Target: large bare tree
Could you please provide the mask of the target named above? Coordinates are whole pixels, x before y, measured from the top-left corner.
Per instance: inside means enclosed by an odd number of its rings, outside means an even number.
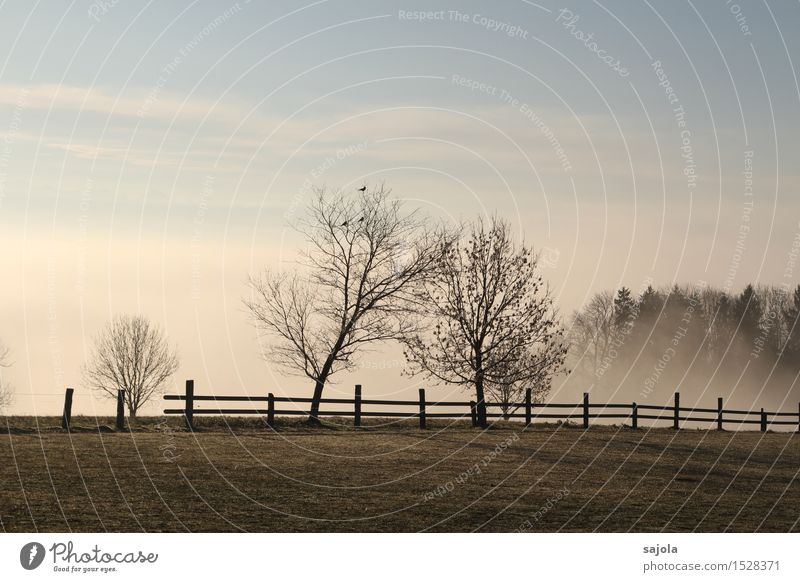
[[[85,379],[92,388],[111,398],[116,398],[118,390],[124,390],[125,404],[131,417],[135,417],[142,406],[154,396],[160,394],[165,384],[178,368],[179,360],[176,349],[170,346],[165,335],[160,328],[142,316],[121,315],[114,318],[97,336],[92,354],[84,370]]]
[[[315,424],[319,422],[320,403],[325,385],[336,372],[354,367],[353,357],[359,349],[372,344],[401,337],[410,331],[410,314],[415,298],[415,291],[430,274],[436,260],[437,241],[440,234],[429,229],[416,210],[407,214],[398,200],[392,198],[389,190],[382,187],[375,190],[365,190],[353,197],[316,188],[305,218],[296,225],[307,241],[307,250],[301,253],[298,269],[291,274],[267,270],[250,280],[250,295],[244,302],[258,328],[267,338],[265,356],[287,372],[306,376],[315,384],[308,422]]]
[[[13,395],[11,385],[2,377],[2,370],[0,370],[0,411],[12,403]],[[10,352],[9,348],[0,341],[0,368],[6,368],[10,366],[10,361],[9,356]]]
[[[487,425],[485,398],[487,389],[514,392],[530,387],[542,389],[549,386],[552,376],[562,369],[566,351],[561,327],[548,290],[537,270],[537,256],[525,244],[515,245],[509,223],[496,217],[486,221],[481,219],[461,230],[454,240],[447,241],[438,263],[436,277],[426,283],[420,303],[420,317],[429,322],[425,332],[409,334],[405,339],[406,355],[412,373],[420,372],[442,382],[475,389],[479,425]]]

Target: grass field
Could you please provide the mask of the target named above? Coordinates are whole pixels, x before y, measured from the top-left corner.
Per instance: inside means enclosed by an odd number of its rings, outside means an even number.
[[[241,422],[233,429],[201,419],[197,433],[182,432],[176,419],[144,419],[131,432],[115,433],[93,419],[74,419],[70,435],[57,428],[57,419],[0,419],[0,528],[5,531],[676,531],[799,531],[800,523],[800,435],[790,433],[726,432],[664,429],[632,431],[626,428],[598,427],[585,431],[574,427],[503,425],[484,432],[462,426],[422,431],[407,426],[310,430],[296,423],[271,431],[255,422]]]

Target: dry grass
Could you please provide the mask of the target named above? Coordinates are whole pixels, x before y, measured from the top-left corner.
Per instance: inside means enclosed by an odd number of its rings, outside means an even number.
[[[0,528],[7,531],[514,531],[520,528],[536,531],[797,531],[800,502],[800,435],[784,433],[641,430],[599,427],[586,431],[570,427],[505,425],[483,432],[462,426],[422,432],[407,425],[357,430],[351,428],[310,430],[298,423],[288,423],[273,432],[256,420],[237,422],[234,429],[219,421],[200,420],[202,429],[193,434],[181,431],[178,419],[141,419],[131,432],[114,433],[112,419],[75,419],[71,435],[57,429],[58,419],[0,418]],[[511,445],[494,455],[497,444],[506,441]]]

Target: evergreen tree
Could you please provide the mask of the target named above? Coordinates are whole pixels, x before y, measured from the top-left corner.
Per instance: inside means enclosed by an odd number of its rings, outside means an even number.
[[[752,284],[749,284],[735,300],[732,307],[732,314],[738,328],[738,337],[740,341],[749,344],[760,334],[760,324],[763,314],[763,308],[761,300],[757,295]]]
[[[639,304],[638,308],[639,316],[643,318],[654,318],[661,310],[663,302],[658,291],[656,291],[650,284],[639,298]]]
[[[633,333],[633,339],[632,344],[641,347],[646,343],[651,346],[653,342],[654,328],[656,327],[663,305],[663,299],[659,291],[650,286],[648,286],[638,300],[636,312],[636,324]]]
[[[785,322],[787,335],[783,353],[785,358],[791,358],[794,364],[797,365],[800,358],[800,284],[795,289],[783,313]]]
[[[618,292],[614,302],[614,307],[615,321],[617,328],[622,329],[632,326],[635,317],[636,305],[632,297],[629,289],[623,286]]]

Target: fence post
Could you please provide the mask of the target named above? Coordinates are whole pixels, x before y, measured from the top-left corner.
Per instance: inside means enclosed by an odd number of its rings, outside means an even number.
[[[116,427],[116,430],[120,431],[124,430],[124,390],[118,390],[117,395]]]
[[[586,429],[589,427],[589,394],[586,392],[584,392],[583,397],[583,428]]]
[[[767,430],[767,415],[764,409],[765,408],[761,408],[761,432],[766,432]]]
[[[356,384],[355,387],[354,410],[354,426],[360,427],[361,423],[361,393],[362,387],[360,384]]]
[[[477,427],[478,424],[477,419],[477,414],[476,405],[475,401],[470,401],[469,406],[470,404],[470,410],[472,427]]]
[[[419,392],[419,429],[426,429],[426,412],[425,389],[420,387]]]
[[[680,412],[680,396],[679,392],[675,392],[674,397],[674,409],[673,428],[678,431],[680,418],[679,414]]]
[[[528,427],[531,423],[532,410],[531,403],[532,399],[531,398],[532,389],[528,388],[527,387],[525,395],[525,423]]]
[[[632,429],[638,429],[638,407],[636,402],[632,402]]]
[[[64,406],[63,410],[62,421],[62,429],[69,430],[71,421],[71,417],[73,396],[74,390],[71,388],[67,388],[65,394]]]
[[[723,398],[718,396],[717,417],[717,430],[723,430]]]
[[[187,429],[190,431],[194,430],[193,424],[194,400],[194,384],[193,380],[186,380],[185,389],[185,416]]]
[[[275,402],[273,393],[269,393],[268,396],[267,419],[267,422],[270,427],[274,427],[274,422]]]

